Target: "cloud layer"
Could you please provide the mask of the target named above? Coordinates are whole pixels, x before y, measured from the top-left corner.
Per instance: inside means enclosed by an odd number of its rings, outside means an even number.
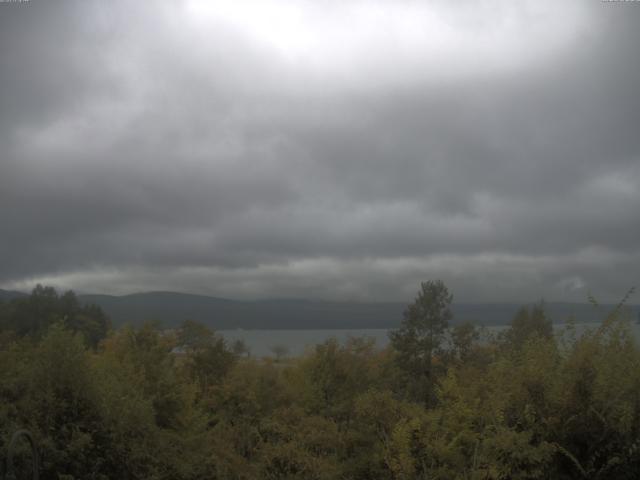
[[[640,111],[638,47],[640,6],[623,2],[469,2],[326,2],[268,1],[78,2],[32,2],[0,5],[0,224],[0,288],[28,288],[37,280],[83,291],[122,293],[141,290],[168,289],[243,298],[272,297],[403,300],[411,297],[421,279],[443,277],[460,300],[481,301],[548,299],[583,300],[588,289],[603,299],[616,299],[637,282],[640,269]]]

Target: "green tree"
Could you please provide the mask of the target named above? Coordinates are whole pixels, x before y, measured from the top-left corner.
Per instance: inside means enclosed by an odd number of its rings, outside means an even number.
[[[178,329],[177,334],[177,341],[180,346],[186,350],[196,350],[208,346],[215,340],[215,333],[205,325],[199,322],[191,320],[184,320]]]
[[[421,288],[413,304],[409,305],[404,314],[404,318],[399,329],[392,331],[390,335],[391,344],[396,353],[397,361],[400,367],[405,373],[418,380],[418,395],[423,397],[426,403],[430,403],[432,399],[434,376],[434,355],[440,352],[445,332],[452,315],[450,307],[453,296],[441,280],[421,282]]]
[[[545,339],[551,339],[553,336],[553,328],[551,320],[547,316],[544,308],[544,304],[541,302],[531,307],[522,307],[515,315],[510,324],[510,328],[505,332],[504,337],[508,345],[520,349],[531,336],[536,335]]]
[[[452,352],[455,358],[463,362],[467,360],[473,351],[473,347],[480,337],[480,332],[476,326],[469,322],[465,322],[452,328],[451,333]]]
[[[81,333],[86,344],[95,348],[101,340],[105,338],[110,328],[110,321],[101,308],[95,305],[82,305],[73,291],[68,291],[60,296],[53,287],[37,285],[29,296],[12,300],[0,309],[0,329],[7,331],[12,331],[19,336],[29,336],[40,338],[45,334],[50,326],[59,322],[72,331]]]
[[[334,337],[321,344],[317,345],[314,352],[302,360],[295,372],[298,376],[302,389],[300,396],[308,410],[338,420],[345,420],[353,415],[353,403],[357,395],[374,386],[376,374],[374,367],[376,360],[373,342],[365,339],[350,339],[342,346]]]
[[[184,365],[190,377],[199,385],[201,392],[207,390],[212,384],[220,382],[236,362],[236,355],[228,347],[223,337],[216,334],[206,326],[198,322],[187,320],[182,323],[178,333],[178,345],[185,350],[185,360]]]

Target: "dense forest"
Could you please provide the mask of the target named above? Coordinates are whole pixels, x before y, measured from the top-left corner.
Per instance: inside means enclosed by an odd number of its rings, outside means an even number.
[[[390,347],[381,349],[365,338],[354,338],[345,344],[330,339],[299,358],[251,358],[241,344],[232,345],[202,324],[186,320],[178,329],[164,330],[150,322],[140,327],[113,328],[99,307],[82,305],[71,291],[60,295],[52,288],[39,286],[29,296],[0,303],[0,445],[4,458],[11,433],[25,427],[34,435],[41,457],[40,476],[45,479],[528,479],[636,479],[640,468],[640,352],[621,305],[603,317],[600,328],[578,335],[570,321],[561,333],[555,335],[542,305],[520,310],[504,333],[490,337],[469,323],[450,327],[452,296],[441,281],[423,282],[414,303],[408,306],[399,328],[390,333]]]

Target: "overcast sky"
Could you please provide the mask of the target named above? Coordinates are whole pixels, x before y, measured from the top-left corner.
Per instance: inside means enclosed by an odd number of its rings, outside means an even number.
[[[0,4],[0,288],[28,290],[37,282],[88,292],[121,294],[149,290],[173,290],[236,298],[303,298],[346,300],[405,300],[413,298],[421,280],[443,278],[459,301],[585,300],[589,290],[600,300],[618,300],[640,277],[640,2],[479,0],[475,1],[328,0],[118,1],[34,1]]]

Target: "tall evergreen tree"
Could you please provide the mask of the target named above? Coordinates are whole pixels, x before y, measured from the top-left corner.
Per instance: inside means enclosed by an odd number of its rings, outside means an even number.
[[[444,283],[440,280],[431,280],[421,283],[421,288],[413,304],[409,305],[404,313],[404,317],[400,328],[390,333],[391,343],[395,351],[398,364],[401,369],[416,380],[419,391],[418,395],[424,395],[425,401],[429,405],[434,378],[434,355],[440,350],[449,321],[452,317],[450,307],[453,297]]]

